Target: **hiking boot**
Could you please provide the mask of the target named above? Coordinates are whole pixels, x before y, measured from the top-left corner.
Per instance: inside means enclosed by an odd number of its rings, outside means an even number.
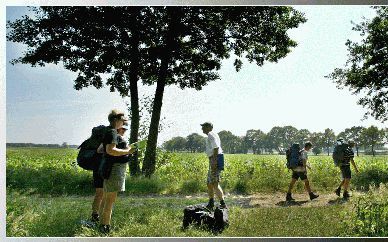
[[[99,221],[99,215],[95,213],[92,213],[91,218],[91,222],[96,223],[100,222]]]
[[[318,194],[314,194],[312,191],[310,194],[309,192],[310,200],[312,200],[317,198],[320,196]]]
[[[227,207],[223,199],[222,201],[221,199],[220,204],[220,208],[223,209],[227,209]]]
[[[214,208],[214,198],[211,198],[206,206],[207,209],[209,210],[213,210]]]
[[[102,225],[101,223],[100,228],[100,232],[104,234],[109,234],[110,232],[110,225]]]
[[[291,201],[296,201],[294,200],[296,199],[292,198],[291,193],[287,193],[286,197],[286,201],[290,202]]]
[[[335,191],[335,193],[339,198],[341,193],[341,188],[337,188]]]
[[[350,196],[348,192],[349,191],[344,191],[343,195],[343,199],[346,200],[348,200]]]
[[[210,211],[214,209],[214,204],[209,203],[206,205],[206,209],[208,209]]]

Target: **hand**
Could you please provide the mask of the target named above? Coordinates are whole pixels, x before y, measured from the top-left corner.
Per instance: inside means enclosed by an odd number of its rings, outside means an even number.
[[[128,154],[134,154],[132,153],[136,152],[136,150],[137,148],[130,147],[128,151]]]

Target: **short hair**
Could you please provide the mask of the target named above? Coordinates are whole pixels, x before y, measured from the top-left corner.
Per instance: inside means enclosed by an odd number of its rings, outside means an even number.
[[[307,148],[308,147],[312,147],[312,143],[309,141],[305,143],[304,147]]]
[[[117,109],[113,109],[113,111],[112,109],[108,116],[108,120],[111,125],[113,121],[118,119],[122,116],[124,116],[124,112],[121,111]]]

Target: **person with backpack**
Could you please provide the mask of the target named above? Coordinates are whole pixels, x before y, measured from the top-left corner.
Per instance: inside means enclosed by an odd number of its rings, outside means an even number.
[[[102,143],[103,136],[105,132],[106,126],[102,125],[93,128],[91,136],[82,143],[78,148],[80,150],[77,156],[77,162],[80,167],[86,170],[91,170],[93,173],[93,185],[95,189],[95,193],[94,198],[92,204],[92,212],[90,221],[93,223],[91,224],[88,223],[88,226],[92,226],[99,221],[99,217],[103,195],[103,178],[98,174],[98,169],[102,160],[103,152],[99,148],[100,143]]]
[[[103,197],[100,225],[100,231],[106,234],[110,232],[110,225],[113,205],[117,197],[117,192],[123,190],[125,178],[126,166],[126,162],[128,162],[128,155],[134,153],[136,149],[127,146],[126,142],[121,137],[120,139],[117,129],[121,130],[119,132],[123,134],[127,128],[124,124],[128,120],[121,111],[115,109],[107,116],[110,124],[105,133],[103,140],[103,150],[104,152],[103,161],[100,169],[104,169],[102,164],[106,164],[110,169],[108,173],[103,171],[104,176],[103,189],[104,194]]]
[[[305,188],[307,191],[311,200],[315,199],[319,197],[319,195],[313,193],[310,186],[309,181],[307,177],[307,172],[306,167],[308,167],[307,163],[308,159],[307,153],[311,150],[312,146],[312,142],[305,142],[304,149],[300,150],[298,145],[293,145],[287,152],[287,158],[288,166],[292,171],[292,178],[286,196],[286,201],[293,201],[296,199],[292,198],[292,189],[296,182],[300,178],[305,184]],[[295,157],[295,163],[293,161]],[[292,164],[289,165],[290,161]]]
[[[208,137],[206,141],[206,153],[208,157],[209,161],[209,167],[207,179],[207,183],[208,191],[209,201],[206,207],[210,210],[213,210],[214,206],[214,192],[220,201],[220,208],[227,208],[226,204],[225,204],[223,191],[219,183],[220,181],[220,174],[223,169],[223,151],[221,147],[221,142],[219,137],[217,133],[212,132],[213,126],[211,122],[206,122],[201,124],[203,133],[207,135]]]
[[[335,194],[339,197],[341,193],[341,189],[342,185],[344,187],[343,198],[346,200],[348,200],[350,196],[348,191],[351,178],[351,174],[350,163],[351,163],[357,174],[359,171],[354,161],[354,153],[352,149],[353,148],[355,147],[355,142],[351,140],[347,144],[342,142],[342,140],[339,140],[339,142],[335,148],[333,154],[333,158],[336,165],[340,167],[341,172],[342,180],[338,188],[335,190]]]

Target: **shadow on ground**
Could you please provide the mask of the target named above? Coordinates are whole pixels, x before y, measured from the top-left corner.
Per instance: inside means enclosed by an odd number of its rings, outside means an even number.
[[[305,201],[281,201],[275,204],[278,206],[284,207],[297,206],[301,206],[309,201],[307,200],[303,200]]]

